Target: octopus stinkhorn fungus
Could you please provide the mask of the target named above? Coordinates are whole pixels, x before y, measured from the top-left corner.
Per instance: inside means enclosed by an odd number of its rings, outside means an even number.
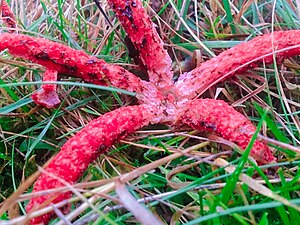
[[[273,51],[277,50],[276,57],[281,58],[300,54],[300,30],[280,31],[254,38],[249,41],[236,46],[203,63],[192,71],[180,75],[178,81],[173,81],[172,61],[164,47],[164,43],[157,33],[155,27],[144,9],[140,0],[108,0],[108,1],[137,51],[149,77],[149,81],[142,80],[122,67],[106,63],[105,61],[89,55],[82,51],[72,49],[64,45],[41,38],[26,35],[5,33],[0,35],[0,50],[8,49],[10,54],[45,66],[44,81],[55,81],[58,75],[67,75],[81,78],[86,82],[102,85],[109,85],[135,92],[140,105],[123,107],[103,115],[91,122],[67,142],[63,146],[60,151],[52,160],[46,168],[47,173],[43,173],[34,184],[33,192],[64,186],[56,177],[57,177],[71,184],[75,183],[92,161],[100,154],[105,152],[116,142],[127,135],[149,124],[166,124],[170,126],[176,126],[186,124],[194,129],[210,131],[237,144],[241,149],[245,149],[248,145],[256,128],[247,118],[222,100],[208,99],[194,99],[197,95],[202,93],[215,83],[234,75],[236,71],[243,71],[262,60],[266,63],[273,62]],[[32,97],[37,104],[50,108],[55,106],[60,102],[54,84],[44,84],[38,92],[34,93]],[[261,163],[269,163],[277,161],[266,143],[257,139],[251,150],[251,155]],[[28,212],[46,202],[56,203],[71,196],[71,192],[56,195],[50,194],[32,198],[26,208]],[[14,18],[5,2],[2,6],[2,16],[9,27],[16,27],[13,24]],[[31,224],[47,223],[54,214],[49,213],[31,220]]]

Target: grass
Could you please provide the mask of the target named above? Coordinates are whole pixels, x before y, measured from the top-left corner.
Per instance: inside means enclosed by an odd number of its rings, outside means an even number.
[[[66,221],[72,219],[73,224],[137,224],[137,218],[144,216],[142,205],[167,224],[257,224],[261,225],[274,224],[294,225],[300,221],[299,147],[300,125],[299,58],[294,57],[267,67],[263,63],[244,76],[221,83],[203,95],[212,98],[218,93],[218,97],[234,105],[242,105],[239,109],[257,125],[260,132],[275,141],[269,143],[275,150],[278,164],[258,166],[248,157],[249,150],[240,155],[234,147],[208,141],[208,134],[189,130],[174,131],[164,126],[151,126],[139,131],[116,144],[108,154],[99,156],[76,185],[65,187],[76,193],[71,200],[71,214],[59,216]],[[1,215],[3,224],[19,224],[24,220],[24,207],[32,195],[30,188],[36,177],[37,164],[41,166],[57,152],[65,141],[94,118],[119,107],[135,103],[134,94],[112,88],[79,83],[81,81],[65,77],[58,90],[63,104],[54,110],[36,107],[29,96],[41,85],[42,68],[29,62],[12,57],[4,50],[0,55],[0,172],[2,210],[10,209]],[[226,49],[255,36],[275,30],[299,29],[300,21],[296,2],[290,1],[196,1],[152,1],[151,14],[174,60],[174,70],[178,74],[185,69],[183,62],[194,57],[199,62],[210,58]],[[83,50],[108,62],[121,65],[134,72],[138,71],[120,38],[125,39],[125,33],[114,18],[105,1],[100,1],[114,27],[110,26],[93,3],[86,1],[73,1],[69,3],[61,0],[52,4],[45,1],[33,1],[11,7],[17,15],[20,32],[61,42],[74,48]],[[133,204],[139,202],[140,206],[131,211],[125,210],[126,196],[133,196],[134,200],[126,200]],[[278,168],[278,173],[267,173],[274,167]],[[56,218],[51,224],[63,224]],[[89,199],[89,204],[78,206]],[[202,54],[194,54],[199,48]],[[116,201],[117,193],[122,197]],[[251,98],[243,98],[251,93]],[[266,106],[272,110],[265,111]],[[53,210],[52,206],[45,210]]]

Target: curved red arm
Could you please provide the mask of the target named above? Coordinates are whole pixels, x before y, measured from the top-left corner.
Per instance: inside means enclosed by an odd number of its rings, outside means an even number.
[[[20,34],[0,34],[0,50],[8,49],[12,55],[21,57],[46,67],[47,72],[45,74],[44,81],[53,81],[53,74],[55,71],[59,74],[63,74],[81,78],[87,82],[103,85],[111,84],[113,86],[130,91],[140,93],[143,89],[143,81],[125,69],[115,65],[111,65],[105,62],[105,61],[89,55],[82,51],[73,49],[64,45],[41,38],[37,38]],[[46,103],[42,105],[52,108],[52,103]]]
[[[148,125],[149,122],[154,116],[148,107],[142,105],[138,106],[130,106],[118,109],[111,112],[107,113],[92,121],[74,136],[65,143],[58,154],[53,159],[47,167],[46,171],[56,177],[58,177],[71,184],[75,183],[93,160],[100,154],[106,152],[110,146],[120,139],[142,127]],[[71,197],[72,193],[68,192],[59,195],[53,194],[45,195],[31,199],[26,208],[27,212],[29,212],[46,201],[55,198],[50,202],[55,203]],[[47,175],[44,173],[39,177],[34,186],[33,191],[37,191],[55,188],[64,185],[56,179]],[[53,214],[48,214],[35,218],[31,220],[31,224],[48,223]]]
[[[179,118],[179,122],[185,123],[195,129],[200,130],[212,131],[218,135],[222,136],[225,139],[233,142],[237,144],[241,149],[245,149],[248,145],[256,128],[250,121],[250,120],[237,111],[232,107],[225,102],[221,100],[209,99],[198,99],[190,101],[186,106],[185,109]],[[257,160],[262,163],[268,163],[275,162],[276,160],[271,151],[265,143],[261,141],[256,140],[252,148],[250,155]]]
[[[57,94],[56,89],[57,85],[55,84],[44,84],[40,87],[42,88],[36,92],[32,94],[32,98],[36,104],[37,104],[50,108],[52,108],[59,104],[60,102],[59,98]],[[47,67],[43,76],[43,80],[46,81],[57,81],[57,71],[55,70],[47,69]]]
[[[230,76],[234,75],[237,71],[240,72],[244,71],[256,65],[254,63],[263,61],[266,63],[273,63],[273,57],[272,52],[288,48],[287,50],[276,53],[276,58],[279,59],[300,54],[300,30],[291,30],[289,31],[280,31],[257,37],[247,42],[243,43],[223,52],[216,57],[203,63],[197,68],[187,73],[181,75],[176,85],[176,87],[178,94],[181,98],[186,98],[190,99],[194,97],[198,94],[201,94],[209,88],[218,82],[225,79]],[[268,54],[270,55],[266,57],[261,57]]]
[[[9,28],[16,28],[16,21],[15,17],[13,13],[8,5],[5,0],[3,0],[1,8],[0,12],[1,10],[2,14],[2,19],[5,25]],[[9,32],[14,32],[14,29],[10,29]]]
[[[172,68],[172,61],[167,52],[163,47],[163,42],[159,36],[150,18],[146,12],[140,0],[108,0],[108,1],[125,30],[128,36],[136,49],[139,53],[139,56],[142,61],[148,72],[149,78],[151,82],[155,84],[160,88],[165,88],[172,85],[173,83],[172,79],[173,75]]]

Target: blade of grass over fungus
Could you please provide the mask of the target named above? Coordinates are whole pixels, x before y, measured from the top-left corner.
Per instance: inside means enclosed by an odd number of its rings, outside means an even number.
[[[242,41],[223,41],[219,40],[221,41],[203,41],[204,44],[209,48],[221,49],[226,48],[230,48],[242,43]],[[199,49],[199,44],[196,42],[192,42],[190,43],[186,42],[184,43],[178,43],[177,45],[181,47],[185,48],[190,51],[195,51],[193,50]]]
[[[51,84],[66,85],[84,87],[91,88],[108,91],[115,92],[117,92],[131,96],[135,96],[136,94],[136,93],[113,87],[110,87],[98,85],[84,83],[70,82],[57,81],[55,82],[44,82],[39,81],[35,82],[22,82],[16,83],[0,84],[0,88],[9,87],[14,86],[12,87],[27,85],[32,85],[47,84]]]

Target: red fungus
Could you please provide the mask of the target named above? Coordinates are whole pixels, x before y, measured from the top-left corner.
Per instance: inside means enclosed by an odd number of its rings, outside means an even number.
[[[116,87],[130,91],[141,92],[143,88],[142,85],[143,81],[128,71],[121,67],[114,65],[107,64],[105,61],[89,55],[82,51],[73,49],[64,45],[41,38],[37,38],[25,35],[17,34],[2,34],[0,37],[0,50],[8,49],[11,54],[15,56],[19,56],[23,58],[42,65],[46,67],[46,73],[43,81],[54,81],[53,71],[55,71],[59,74],[67,74],[71,76],[82,78],[84,81],[96,84],[105,85],[110,84]],[[36,103],[49,107],[53,105],[53,102],[57,104],[57,100],[50,99],[49,103],[43,101],[49,99],[48,96],[41,96],[45,93],[46,95],[49,93],[43,90],[37,95],[33,97],[39,101]],[[53,91],[50,96],[54,95]],[[55,88],[53,84],[51,88]],[[41,103],[39,99],[43,99]]]
[[[204,63],[199,67],[190,72],[181,75],[179,81],[174,84],[172,80],[171,59],[163,48],[163,44],[152,23],[139,0],[109,0],[124,28],[135,47],[139,51],[140,57],[148,71],[150,82],[143,81],[121,67],[108,64],[102,60],[88,55],[82,51],[74,50],[66,46],[40,38],[36,38],[24,35],[0,34],[0,50],[8,49],[11,54],[45,66],[44,82],[56,80],[58,74],[79,77],[85,81],[97,84],[108,84],[131,91],[137,92],[140,106],[132,106],[121,108],[106,114],[91,122],[68,141],[45,169],[47,173],[42,174],[34,185],[34,191],[44,190],[62,186],[64,185],[53,177],[58,177],[71,184],[76,182],[88,165],[92,161],[100,154],[107,151],[110,146],[121,138],[150,123],[161,123],[176,126],[181,123],[187,124],[195,129],[211,131],[239,145],[242,149],[246,148],[254,132],[255,128],[249,120],[226,103],[220,100],[206,99],[192,100],[198,92],[203,92],[211,85],[235,73],[238,68],[240,72],[249,68],[249,66],[241,66],[266,54],[272,53],[273,49],[280,50],[287,47],[292,47],[275,55],[279,57],[286,57],[300,53],[300,47],[291,49],[295,45],[300,45],[300,31],[277,32],[259,37],[223,52],[218,56]],[[37,103],[51,108],[59,102],[56,92],[56,86],[44,84],[41,90],[32,96]],[[260,162],[267,163],[274,162],[275,158],[265,142],[256,140],[250,154]],[[55,195],[51,194],[33,198],[27,206],[27,213],[50,199],[53,204],[71,196],[71,192]],[[54,213],[31,219],[31,224],[47,223]],[[272,55],[263,58],[268,63],[273,61]]]
[[[13,28],[16,28],[16,21],[15,17],[10,8],[6,2],[7,1],[3,0],[2,3],[1,10],[0,10],[2,13],[2,19],[4,23],[7,27],[12,28],[12,29],[9,30],[10,33],[14,32],[14,30]]]
[[[113,9],[131,41],[138,52],[141,59],[148,72],[149,76],[151,82],[155,84],[160,88],[166,88],[174,84],[172,80],[173,75],[171,66],[172,62],[167,52],[163,47],[163,43],[164,44],[158,34],[154,25],[144,9],[140,0],[108,0],[109,3]]]
[[[228,50],[223,52],[214,58],[203,63],[197,68],[187,73],[181,75],[176,85],[179,96],[186,98],[192,98],[199,94],[201,94],[210,87],[219,82],[227,78],[236,74],[236,72],[242,72],[249,69],[250,66],[253,67],[255,63],[263,61],[269,63],[273,62],[273,57],[272,52],[288,48],[287,50],[276,53],[274,53],[278,59],[279,59],[300,54],[300,30],[292,30],[290,31],[280,31],[257,37],[247,42],[238,45]],[[261,58],[265,55],[269,56]]]
[[[56,85],[54,84],[43,84],[40,90],[32,95],[32,99],[36,102],[34,103],[44,106],[48,108],[52,108],[59,104],[60,102],[59,98],[56,92]],[[46,69],[44,74],[43,79],[45,81],[56,81],[57,79],[57,72],[56,70]]]
[[[195,129],[200,130],[211,131],[219,135],[225,139],[233,142],[237,144],[241,149],[245,149],[248,145],[253,135],[256,130],[255,126],[247,118],[223,101],[222,100],[208,99],[199,99],[188,102],[185,107],[185,109],[179,118],[179,123],[184,123],[190,126]],[[251,150],[250,155],[262,163],[266,163],[275,162],[276,160],[272,153],[268,147],[264,142],[256,140]]]
[[[100,154],[106,152],[108,148],[114,144],[118,140],[140,128],[148,124],[154,115],[151,112],[147,106],[142,105],[138,106],[130,106],[118,109],[108,113],[92,121],[72,138],[68,140],[61,149],[59,153],[55,156],[46,169],[47,173],[55,176],[51,177],[46,174],[42,174],[35,183],[33,191],[39,191],[64,186],[64,185],[53,177],[57,177],[71,184],[77,181],[82,174],[87,168],[90,163]],[[61,201],[70,197],[72,193],[68,192],[60,194],[49,194],[34,198],[31,199],[26,208],[27,212],[37,208],[44,202],[53,198],[52,203],[55,203]],[[35,218],[31,220],[31,224],[47,223],[55,213],[51,213]]]

